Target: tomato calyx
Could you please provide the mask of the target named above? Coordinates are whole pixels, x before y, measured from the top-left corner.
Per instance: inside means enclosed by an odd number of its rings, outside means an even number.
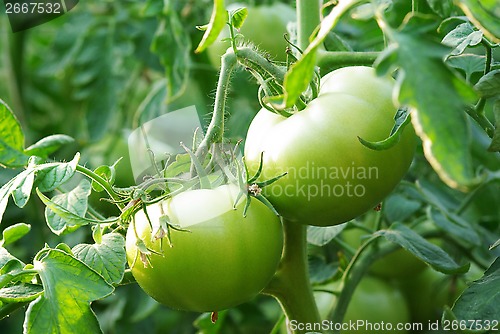
[[[281,174],[268,180],[257,182],[257,180],[260,176],[262,172],[263,166],[263,156],[264,152],[262,152],[260,158],[259,168],[253,177],[249,177],[249,172],[246,164],[244,158],[240,161],[243,163],[237,165],[238,167],[238,175],[239,185],[241,190],[236,199],[233,209],[235,209],[238,202],[240,198],[244,195],[246,196],[246,200],[245,205],[243,212],[243,216],[246,217],[247,210],[250,205],[251,200],[252,196],[267,206],[275,214],[279,217],[279,214],[272,204],[269,201],[262,193],[262,189],[267,186],[277,181],[281,178],[287,175],[287,171]],[[244,167],[242,171],[241,165]]]

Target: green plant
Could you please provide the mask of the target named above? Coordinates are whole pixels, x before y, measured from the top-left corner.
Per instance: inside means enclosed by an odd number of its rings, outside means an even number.
[[[452,323],[454,332],[477,330],[487,322],[498,329],[500,297],[497,287],[499,275],[500,215],[494,204],[499,203],[499,80],[498,51],[500,36],[497,3],[473,0],[380,0],[295,1],[296,14],[287,39],[276,36],[276,45],[286,40],[286,58],[270,55],[261,40],[246,43],[253,31],[243,30],[257,15],[250,9],[279,1],[255,0],[246,9],[228,10],[222,0],[160,1],[88,1],[65,15],[45,24],[43,29],[13,34],[4,29],[0,76],[2,80],[0,111],[0,217],[3,223],[0,244],[0,313],[2,333],[17,333],[22,326],[25,333],[156,333],[193,332],[193,325],[201,333],[276,333],[286,320],[294,334],[315,331],[340,333],[339,327],[322,328],[323,321],[340,325],[345,319],[364,320],[350,309],[365,284],[374,294],[379,288],[370,272],[390,254],[409,254],[452,281],[476,265],[482,275],[444,308],[440,303],[433,314],[437,327]],[[96,160],[79,155],[108,136],[133,130],[186,102],[197,106],[204,127],[190,134],[190,140],[179,146],[179,153],[157,152],[146,143],[151,172],[135,184],[118,185],[120,166],[95,152]],[[298,169],[309,161],[332,167],[377,167],[382,179],[358,183],[370,191],[361,199],[346,196],[328,201],[323,195],[273,198],[273,190],[295,178],[288,165]],[[257,262],[252,273],[234,281],[228,274],[193,282],[195,275],[180,277],[181,264],[165,273],[161,264],[177,251],[196,239],[194,249],[212,235],[195,230],[207,222],[239,227],[230,240],[214,241],[203,255],[189,257],[207,272],[205,256],[218,257],[224,269],[209,261],[210,266],[226,273],[247,263],[228,264],[235,252],[212,254],[230,241],[252,239],[244,254]],[[184,227],[170,206],[158,211],[164,205],[199,196],[206,204],[220,200],[228,211],[210,220],[210,210],[196,210],[196,201],[190,202],[187,215],[209,221]],[[230,35],[217,77],[209,56],[205,53],[227,26]],[[335,304],[322,313],[313,293],[329,282],[335,285]],[[164,304],[191,310],[230,309],[200,315],[162,306],[140,290],[137,282]],[[344,230],[364,230],[360,243],[352,247],[341,238]],[[289,160],[275,166],[271,149],[285,147]],[[199,293],[176,303],[171,292]],[[222,291],[224,278],[244,293]],[[113,210],[101,210],[88,196],[105,201]],[[261,105],[262,109],[247,134],[247,121]],[[259,87],[256,95],[244,81],[251,76]],[[246,139],[245,157],[234,139]],[[231,196],[219,196],[220,187],[232,187]],[[272,233],[251,233],[265,227],[274,226]],[[157,281],[168,275],[175,283]],[[258,276],[250,287],[246,279]],[[294,130],[279,130],[293,123]],[[400,298],[393,302],[405,309]],[[152,242],[151,235],[164,237]],[[397,281],[396,273],[386,280]],[[389,320],[383,315],[376,322]]]

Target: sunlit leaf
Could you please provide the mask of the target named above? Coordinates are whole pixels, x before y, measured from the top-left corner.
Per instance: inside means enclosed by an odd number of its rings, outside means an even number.
[[[76,333],[89,334],[102,333],[96,317],[90,307],[92,301],[105,297],[113,292],[113,287],[106,282],[101,276],[80,261],[62,251],[53,249],[45,250],[45,254],[41,254],[40,259],[34,261],[34,267],[38,272],[44,287],[44,294],[40,296],[30,304],[27,310],[24,325],[25,333],[36,334]]]
[[[472,25],[468,23],[463,23],[459,25],[445,36],[442,41],[443,44],[454,48],[450,55],[459,55],[463,53],[467,47],[472,46],[476,46],[482,41],[483,35],[481,31],[474,30]]]
[[[459,78],[444,64],[443,59],[449,50],[437,42],[429,33],[435,30],[437,26],[436,20],[429,17],[409,15],[400,29],[394,30],[384,23],[380,23],[392,41],[391,52],[378,59],[381,68],[386,70],[398,65],[401,69],[397,78],[398,97],[401,104],[411,107],[412,122],[417,133],[423,141],[424,152],[427,159],[443,181],[450,187],[466,190],[476,184],[469,147],[471,138],[464,110],[468,104],[475,101],[476,97],[472,88]]]
[[[31,229],[31,225],[23,223],[19,223],[10,226],[6,228],[2,231],[2,240],[0,240],[0,247],[9,244],[13,243],[21,238],[27,234]]]
[[[125,248],[125,240],[120,234],[116,233],[104,234],[100,243],[92,244],[80,244],[73,247],[72,251],[74,256],[86,264],[102,276],[109,283],[119,283],[122,279],[124,274],[126,261]]]
[[[43,138],[34,144],[25,149],[24,153],[31,156],[33,155],[44,158],[47,158],[49,154],[53,153],[61,147],[67,144],[74,142],[73,138],[67,135],[57,134],[58,135],[53,135]]]
[[[499,2],[496,0],[461,0],[457,2],[470,20],[484,32],[486,36],[496,42],[500,42],[500,19]]]
[[[223,29],[228,19],[228,14],[224,6],[224,0],[214,0],[214,4],[210,21],[206,30],[198,46],[194,52],[198,53],[202,52],[216,40],[220,33]]]
[[[76,216],[80,217],[84,217],[87,211],[87,207],[88,197],[91,192],[91,187],[90,182],[85,179],[83,179],[76,188],[68,192],[54,196],[50,201],[45,210],[45,215],[47,223],[53,232],[58,235],[73,231],[80,226],[88,223],[87,221],[83,221],[79,219],[72,219],[69,214],[61,211],[61,207],[65,209]],[[55,208],[58,207],[54,212],[51,208]]]
[[[0,166],[9,167],[18,167],[26,165],[29,157],[23,153],[24,147],[24,135],[20,125],[15,115],[6,103],[0,99]]]
[[[40,285],[21,283],[22,284],[11,285],[13,286],[4,287],[0,289],[0,301],[8,303],[28,302],[35,299],[43,293],[43,287]]]
[[[46,192],[51,191],[71,178],[74,175],[80,156],[78,152],[73,159],[73,160],[67,163],[51,163],[37,166],[36,180],[35,184],[41,192]]]

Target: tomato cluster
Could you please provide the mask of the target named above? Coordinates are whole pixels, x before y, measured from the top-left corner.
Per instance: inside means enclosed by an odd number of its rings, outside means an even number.
[[[285,176],[264,189],[264,194],[284,218],[304,224],[324,226],[337,224],[351,219],[372,208],[384,198],[401,179],[411,163],[415,146],[415,135],[411,128],[405,129],[398,143],[387,150],[375,151],[362,145],[358,137],[371,141],[381,141],[391,133],[397,108],[392,101],[393,80],[388,77],[378,77],[371,67],[346,67],[333,72],[322,78],[319,96],[303,110],[287,118],[263,109],[256,116],[249,128],[244,151],[250,173],[255,172],[262,161],[262,178],[269,179],[287,171]],[[211,189],[189,190],[137,212],[127,232],[127,257],[133,274],[140,286],[156,300],[173,308],[195,311],[217,311],[248,301],[264,289],[276,271],[282,251],[283,239],[280,221],[270,208],[258,201],[252,201],[245,218],[242,200],[232,209],[240,189],[233,184]],[[162,236],[168,232],[170,245]]]

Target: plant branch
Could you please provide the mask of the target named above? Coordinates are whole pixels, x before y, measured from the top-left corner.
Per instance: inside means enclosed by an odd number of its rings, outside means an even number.
[[[466,106],[465,109],[466,113],[476,121],[483,129],[490,138],[493,138],[495,130],[495,128],[488,118],[483,114],[485,113],[478,113],[475,107],[471,106]]]
[[[289,322],[293,319],[299,323],[320,323],[320,316],[315,301],[309,278],[307,256],[307,227],[302,225],[285,220],[283,220],[284,236],[284,249],[283,254],[279,268],[272,280],[263,292],[276,298],[280,304]],[[305,333],[298,330],[293,333]]]
[[[119,208],[121,211],[124,207],[123,203],[120,202],[121,198],[118,197],[116,193],[105,179],[98,175],[96,173],[89,169],[80,165],[76,165],[76,171],[86,176],[100,185],[106,192],[111,199],[117,203],[115,203]]]
[[[310,41],[310,37],[320,22],[320,1],[316,0],[297,0],[296,3],[297,9],[297,13],[298,39],[298,43],[299,47],[303,50],[306,48]]]
[[[338,51],[328,51],[318,50],[317,61],[317,65],[321,68],[333,68],[347,66],[351,66],[362,65],[371,66],[379,55],[379,52],[360,52]]]
[[[205,135],[196,152],[196,155],[201,162],[209,147],[212,143],[221,142],[223,137],[224,129],[224,117],[226,104],[226,100],[229,88],[231,74],[237,63],[236,57],[233,51],[228,51],[222,56],[221,63],[221,69],[219,79],[217,86],[214,110],[211,121],[208,127]]]

